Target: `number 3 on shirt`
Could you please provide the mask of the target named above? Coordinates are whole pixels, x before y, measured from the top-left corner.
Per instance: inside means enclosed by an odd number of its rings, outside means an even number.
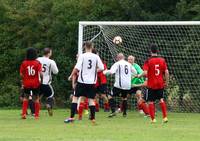
[[[157,77],[160,73],[159,64],[155,65],[155,74]]]
[[[91,69],[92,67],[92,60],[88,60],[89,65],[88,63],[88,69]]]

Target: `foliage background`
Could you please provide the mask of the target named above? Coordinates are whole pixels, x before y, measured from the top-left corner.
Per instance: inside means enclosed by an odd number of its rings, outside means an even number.
[[[16,107],[20,106],[19,97],[19,66],[24,57],[24,52],[27,47],[36,47],[39,51],[45,47],[49,47],[53,48],[53,59],[56,61],[60,71],[58,75],[53,78],[53,83],[56,93],[57,106],[62,107],[66,106],[66,99],[70,95],[71,85],[67,81],[67,76],[69,75],[74,63],[74,59],[77,52],[78,30],[78,21],[155,21],[171,21],[200,20],[200,4],[199,0],[0,0],[0,79],[0,107]]]

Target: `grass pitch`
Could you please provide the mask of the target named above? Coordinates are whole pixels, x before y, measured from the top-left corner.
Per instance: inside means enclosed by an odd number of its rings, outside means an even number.
[[[108,113],[101,112],[97,113],[96,120],[98,125],[94,126],[91,123],[88,119],[88,116],[85,115],[82,121],[76,121],[71,124],[64,124],[64,120],[69,114],[69,110],[56,110],[53,117],[48,117],[47,112],[42,110],[41,115],[39,120],[29,117],[25,120],[20,119],[20,110],[0,110],[0,141],[196,141],[200,140],[200,114],[184,113],[169,113],[169,122],[166,124],[162,124],[161,117],[161,113],[157,114],[157,124],[151,124],[149,118],[145,118],[136,112],[128,112],[127,118],[122,117],[120,113],[118,116],[111,119],[107,118]]]

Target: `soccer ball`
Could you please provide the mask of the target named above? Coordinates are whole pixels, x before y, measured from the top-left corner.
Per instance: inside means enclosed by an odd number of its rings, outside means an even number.
[[[118,45],[119,44],[123,43],[122,42],[122,38],[119,36],[115,36],[113,40],[113,43]]]

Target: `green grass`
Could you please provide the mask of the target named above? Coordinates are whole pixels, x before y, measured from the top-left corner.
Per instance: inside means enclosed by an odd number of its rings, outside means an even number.
[[[41,111],[41,117],[39,120],[35,120],[29,116],[25,121],[20,119],[20,110],[0,110],[0,141],[196,141],[200,140],[200,114],[184,113],[169,113],[169,122],[166,124],[162,124],[161,119],[161,115],[162,114],[158,113],[157,120],[157,124],[150,124],[149,119],[142,116],[135,112],[129,112],[127,118],[124,118],[120,115],[114,118],[110,119],[106,118],[108,113],[101,112],[97,113],[97,125],[93,126],[87,118],[87,116],[81,121],[77,121],[72,124],[64,124],[63,121],[65,117],[69,115],[69,111],[63,110],[56,110],[53,117],[48,117],[46,111]]]

